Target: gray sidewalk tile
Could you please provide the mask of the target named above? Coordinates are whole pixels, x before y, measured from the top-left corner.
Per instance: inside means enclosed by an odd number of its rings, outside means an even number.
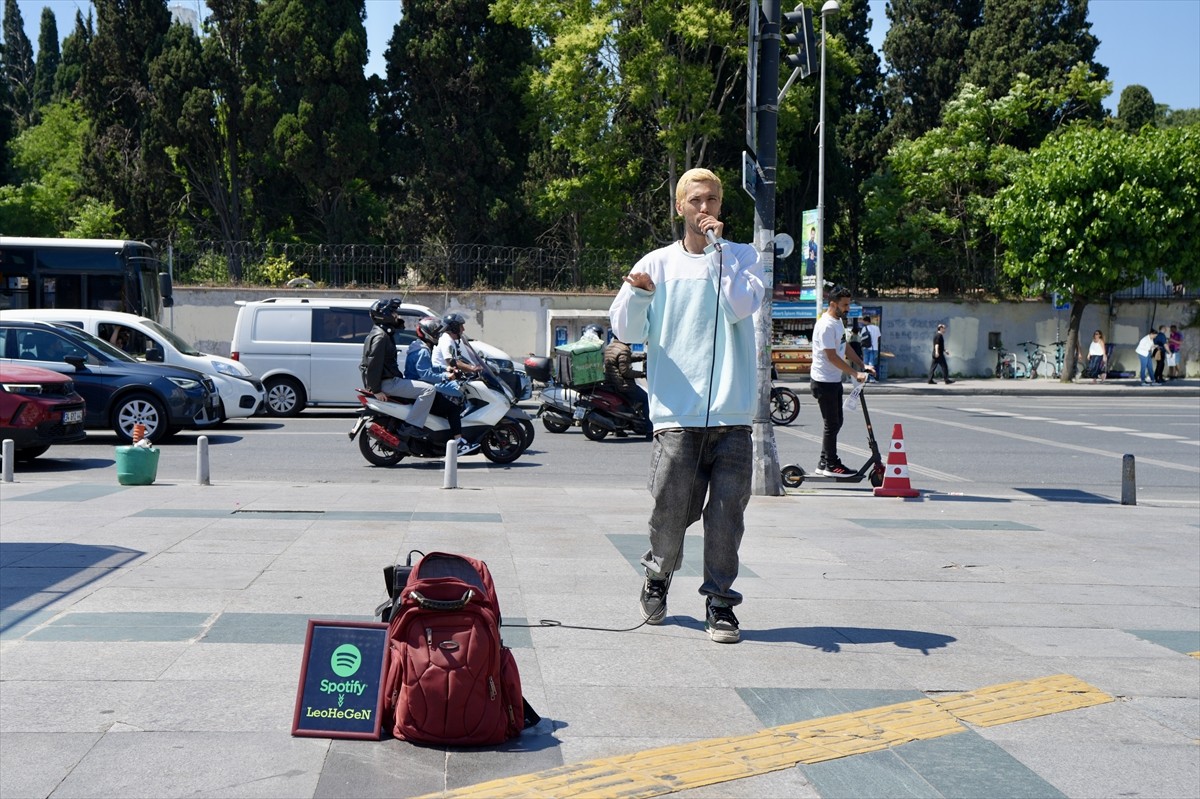
[[[1069,657],[1140,658],[1171,657],[1173,653],[1122,631],[1102,629],[1079,629],[1047,627],[1038,628],[989,627],[984,630],[991,636],[1009,643],[1023,653],[1036,656],[1058,656]]]
[[[112,733],[105,735],[64,780],[54,793],[55,799],[88,799],[99,796],[150,799],[196,796],[237,799],[291,799],[313,795],[330,742],[322,739],[292,738],[288,732],[207,732]]]
[[[93,642],[84,640],[61,641],[55,640],[37,641],[27,639],[5,650],[2,657],[4,681],[56,681],[73,682],[83,679],[99,681],[152,681],[161,678],[180,657],[190,650],[189,644],[182,641]]]
[[[64,733],[6,732],[0,751],[0,795],[8,799],[40,799],[51,796],[62,780],[100,739],[102,733]]]
[[[209,644],[230,643],[267,644],[303,644],[306,638],[309,619],[314,617],[303,614],[224,612],[216,619],[203,636],[200,642]],[[354,621],[373,621],[370,615],[359,614],[354,616],[322,616],[323,619]]]
[[[0,718],[5,736],[11,732],[102,732],[134,713],[145,692],[153,683],[149,681],[123,681],[78,679],[74,681],[8,681],[0,681]],[[86,675],[87,655],[78,651],[73,659],[81,677]]]
[[[997,796],[1013,799],[1059,799],[1063,794],[1001,748],[970,730],[936,739],[916,741],[895,748],[893,752],[941,796],[953,799],[992,799]]]
[[[799,767],[823,799],[861,799],[865,797],[880,797],[912,799],[943,799],[940,794],[893,751],[878,751]]]
[[[158,677],[159,681],[205,681],[218,684],[227,681],[239,681],[252,674],[255,680],[279,682],[291,685],[294,691],[297,686],[303,659],[303,637],[296,644],[251,644],[225,643],[218,646],[191,645],[185,648]]]
[[[130,490],[124,486],[107,486],[95,484],[78,483],[59,486],[17,496],[5,496],[6,501],[51,502],[83,502]]]

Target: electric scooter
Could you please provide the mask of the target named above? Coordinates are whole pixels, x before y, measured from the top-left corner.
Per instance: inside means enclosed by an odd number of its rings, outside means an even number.
[[[853,474],[840,476],[809,475],[798,465],[790,464],[781,468],[781,478],[785,487],[796,488],[806,481],[818,481],[840,483],[858,483],[868,478],[873,487],[882,487],[885,474],[885,466],[874,435],[862,384],[851,380],[855,384],[849,399],[856,400],[861,406],[866,426],[868,445],[872,456]]]

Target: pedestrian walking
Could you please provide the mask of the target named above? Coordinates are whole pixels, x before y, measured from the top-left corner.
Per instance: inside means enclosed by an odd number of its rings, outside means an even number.
[[[950,377],[946,357],[949,353],[945,348],[945,341],[944,336],[946,329],[946,324],[938,324],[933,341],[932,360],[928,384],[934,384],[937,370],[940,366],[943,375],[944,383],[948,385],[954,382]]]
[[[849,313],[852,295],[849,289],[839,286],[831,291],[827,309],[814,325],[810,379],[810,391],[817,401],[823,420],[822,448],[816,474],[823,476],[843,476],[855,473],[840,461],[837,451],[837,437],[843,422],[842,396],[844,375],[849,375],[861,383],[875,370],[866,366],[852,348],[846,347],[844,319]],[[851,362],[856,363],[860,369],[856,369]]]

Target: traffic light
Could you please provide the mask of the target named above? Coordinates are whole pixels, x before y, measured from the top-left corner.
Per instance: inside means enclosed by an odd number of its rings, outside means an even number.
[[[794,48],[794,52],[789,52],[784,58],[787,64],[800,70],[800,75],[803,79],[814,71],[816,60],[816,49],[811,10],[804,6],[797,6],[795,11],[783,13],[783,28],[787,31],[783,36],[784,43],[790,48]]]

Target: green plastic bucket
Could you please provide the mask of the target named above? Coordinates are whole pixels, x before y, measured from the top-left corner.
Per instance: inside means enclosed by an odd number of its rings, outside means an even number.
[[[116,460],[118,476],[118,480],[121,485],[150,485],[155,481],[160,451],[155,448],[146,448],[134,446],[117,446],[116,451]]]

